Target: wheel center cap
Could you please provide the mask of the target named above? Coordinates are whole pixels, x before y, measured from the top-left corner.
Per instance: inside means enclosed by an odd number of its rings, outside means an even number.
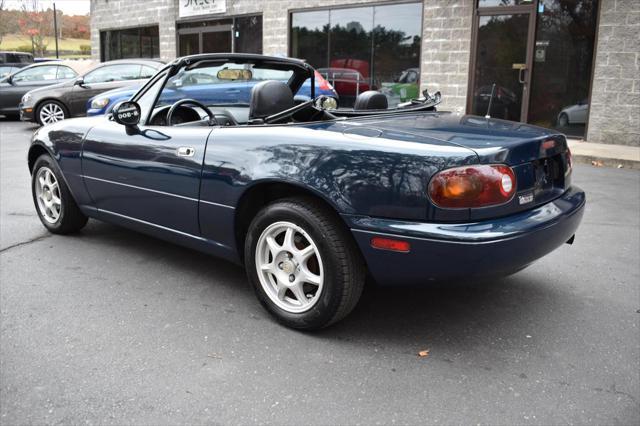
[[[293,274],[295,270],[295,265],[292,261],[288,260],[284,260],[283,263],[282,270],[287,274]]]

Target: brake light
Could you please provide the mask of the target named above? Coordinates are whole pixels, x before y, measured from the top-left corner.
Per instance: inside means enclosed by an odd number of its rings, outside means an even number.
[[[331,84],[317,71],[315,71],[315,82],[316,86],[320,88],[322,90],[333,90],[333,88]]]
[[[515,175],[512,169],[505,165],[476,165],[452,168],[442,171],[433,176],[428,187],[429,196],[436,206],[447,208],[469,208],[482,207],[503,204],[511,200],[516,191],[516,182]]]

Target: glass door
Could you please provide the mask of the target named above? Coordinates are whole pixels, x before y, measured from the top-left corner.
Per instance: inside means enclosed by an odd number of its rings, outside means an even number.
[[[179,28],[178,33],[178,48],[179,56],[207,53],[224,53],[233,51],[232,40],[232,25],[226,25],[206,26],[199,26]]]
[[[531,67],[532,31],[535,17],[529,7],[503,7],[479,9],[475,18],[471,92],[469,98],[469,109],[472,114],[516,121],[526,121],[528,106]]]
[[[201,53],[200,52],[199,37],[199,33],[188,33],[186,34],[179,34],[179,56],[184,56]]]
[[[230,29],[223,31],[218,31],[202,32],[202,49],[200,53],[224,53],[232,51],[231,38],[231,30]]]

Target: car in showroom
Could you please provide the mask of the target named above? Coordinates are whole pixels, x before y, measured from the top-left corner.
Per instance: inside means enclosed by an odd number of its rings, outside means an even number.
[[[315,71],[309,64],[295,59],[249,54],[205,54],[178,58],[157,72],[131,99],[115,105],[112,114],[61,121],[41,128],[34,133],[28,155],[33,201],[42,225],[52,233],[67,234],[81,230],[90,218],[110,222],[244,265],[259,302],[278,320],[291,328],[313,330],[328,326],[345,317],[357,304],[367,277],[382,285],[428,285],[431,281],[505,276],[521,270],[565,243],[572,243],[584,211],[585,193],[572,183],[571,155],[563,134],[522,123],[437,111],[440,95],[424,96],[402,107],[386,108],[386,96],[373,90],[360,93],[356,109],[337,109],[334,97],[316,96],[312,78],[311,100],[295,105],[294,94]],[[204,83],[250,81],[267,71],[271,78],[253,85],[249,102],[209,104],[206,92],[192,91],[194,98],[175,98],[173,89],[179,80],[196,74]]]
[[[36,122],[41,125],[49,124],[72,117],[78,117],[86,115],[86,104],[88,99],[106,91],[123,87],[146,80],[155,74],[157,70],[164,66],[164,62],[148,59],[124,59],[101,63],[92,69],[72,80],[44,88],[40,88],[29,91],[22,98],[19,106],[20,120]]]
[[[565,127],[574,124],[580,124],[584,125],[587,121],[589,106],[589,99],[583,99],[573,105],[568,106],[562,109],[558,115],[557,120],[557,125],[560,127]]]
[[[219,104],[229,100],[229,93],[232,93],[232,102],[249,102],[251,90],[253,86],[264,79],[264,74],[259,80],[256,75],[252,81],[238,82],[233,82],[225,84],[215,81],[208,85],[202,84],[195,79],[191,85],[188,81],[175,88],[174,96],[191,97],[191,90],[204,91],[209,91],[208,102],[213,102]],[[139,89],[142,85],[135,85],[120,89],[116,89],[105,92],[92,98],[87,101],[87,116],[102,115],[110,112],[114,105],[121,101],[130,99]],[[339,99],[339,96],[332,86],[319,73],[315,71],[315,94],[329,96]],[[308,101],[311,97],[311,79],[307,79],[293,97],[298,103]]]
[[[31,90],[65,82],[75,78],[94,64],[90,61],[62,61],[60,62],[41,62],[22,68],[0,80],[0,113],[11,118],[19,118],[19,105],[23,96]]]

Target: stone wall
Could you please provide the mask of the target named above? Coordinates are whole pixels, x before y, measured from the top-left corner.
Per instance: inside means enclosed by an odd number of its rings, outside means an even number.
[[[601,0],[600,19],[596,51],[596,56],[589,117],[587,141],[591,142],[620,144],[640,146],[640,0]]]
[[[423,16],[423,35],[421,61],[421,89],[427,88],[430,93],[439,90],[442,94],[443,98],[442,109],[466,111],[466,106],[470,59],[473,7],[473,0],[425,0]]]
[[[164,59],[175,58],[176,50],[175,22],[178,14],[178,3],[173,0],[147,0],[143,1],[119,0],[91,0],[90,6],[91,26],[91,35],[92,57],[100,60],[100,30],[117,29],[150,25],[159,25],[159,38],[160,56]]]

